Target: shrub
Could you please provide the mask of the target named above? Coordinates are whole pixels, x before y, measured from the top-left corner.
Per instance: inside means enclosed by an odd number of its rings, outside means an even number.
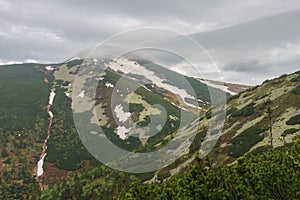
[[[67,65],[68,68],[72,68],[73,66],[80,65],[84,62],[83,61],[82,59],[77,59],[79,60],[73,60],[68,62]]]
[[[296,95],[300,95],[300,85],[298,86],[293,90],[292,89],[292,93]]]
[[[299,131],[299,129],[293,128],[289,129],[288,129],[284,131],[285,136],[286,135],[291,134],[293,134]]]
[[[237,108],[231,108],[227,110],[226,115],[230,115],[238,110]]]
[[[300,114],[295,116],[294,116],[289,119],[286,123],[288,125],[293,125],[300,124]]]
[[[144,110],[144,106],[141,104],[133,103],[129,103],[129,111],[130,113],[137,112],[138,112],[138,113],[143,111]]]
[[[253,114],[254,114],[254,103],[252,103],[248,104],[244,109],[243,107],[243,116],[246,116],[244,117],[249,116]]]
[[[271,104],[272,103],[270,99],[268,99],[262,103],[259,108],[259,110],[263,110],[267,108],[267,106]]]
[[[266,146],[261,146],[256,148],[248,154],[246,155],[250,155],[257,156],[257,155],[265,153],[269,151],[271,147],[268,145],[264,145]]]
[[[204,130],[199,132],[198,132],[195,137],[192,143],[189,148],[190,149],[189,151],[190,153],[194,153],[199,150],[206,135],[206,132],[208,131]]]
[[[229,149],[228,151],[228,155],[236,158],[241,156],[243,155],[251,149],[251,147],[263,139],[263,138],[264,137],[259,134],[267,130],[267,128],[259,125],[255,125],[245,130],[237,136],[231,140],[232,144]]]
[[[11,158],[8,158],[2,163],[7,164],[11,164]]]
[[[231,110],[231,116],[234,117],[238,117],[242,116],[246,117],[251,115],[255,113],[254,103],[251,103],[247,105],[243,108],[239,110],[235,108],[232,109],[234,110]]]
[[[1,153],[1,158],[4,158],[10,155],[8,153],[6,149],[6,148],[2,148]]]
[[[158,173],[157,178],[158,180],[162,181],[167,178],[171,176],[171,175],[168,171],[166,172],[162,172]]]
[[[297,76],[291,79],[291,82],[300,82],[300,75]]]
[[[211,111],[209,111],[205,114],[206,118],[206,119],[210,119],[211,117]]]

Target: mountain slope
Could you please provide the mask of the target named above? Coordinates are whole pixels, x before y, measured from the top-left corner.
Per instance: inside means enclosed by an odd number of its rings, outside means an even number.
[[[211,160],[207,159],[200,159],[196,157],[195,161],[185,172],[162,182],[148,183],[142,183],[138,178],[121,173],[112,173],[108,169],[98,167],[88,172],[73,176],[67,181],[58,184],[48,190],[41,191],[41,199],[51,199],[55,198],[72,199],[126,199],[130,200],[135,199],[229,199],[298,199],[300,195],[299,190],[300,163],[299,156],[299,140],[291,147],[289,147],[284,151],[276,149],[263,155],[255,156],[248,158],[242,157],[234,164],[230,166],[224,166],[216,168],[211,166]]]
[[[205,136],[211,120],[219,121],[220,116],[204,112],[210,109],[210,99],[207,86],[194,78],[186,77],[181,77],[187,79],[195,91],[198,102],[191,102],[176,92],[186,89],[174,81],[181,75],[163,68],[158,65],[141,60],[122,60],[111,61],[105,62],[108,66],[98,83],[97,92],[97,116],[111,141],[122,148],[138,152],[148,152],[164,146],[172,138],[177,126],[180,116],[179,110],[192,117],[196,116],[193,110],[200,110],[199,124],[193,122],[187,127],[195,127],[198,132],[191,144],[188,152],[168,167],[153,173],[147,173],[139,175],[142,180],[157,179],[162,180],[183,170],[194,161],[194,154],[200,150],[200,155],[207,153],[215,165],[222,165],[234,162],[239,156],[262,153],[270,150],[270,126],[272,126],[272,146],[277,147],[288,147],[295,137],[299,135],[300,125],[299,118],[300,72],[295,73],[270,80],[230,98],[226,106],[226,120],[222,132],[218,133],[218,127],[212,127],[211,135]],[[73,94],[73,83],[83,61],[79,59],[74,59],[64,63],[53,65],[31,64],[7,66],[0,67],[1,107],[1,125],[0,129],[1,137],[1,188],[7,191],[5,198],[26,198],[28,194],[38,193],[39,189],[44,189],[69,177],[68,171],[75,175],[79,172],[88,174],[95,170],[100,170],[100,183],[109,178],[113,185],[117,177],[123,177],[125,183],[129,175],[121,175],[114,170],[104,168],[98,161],[93,158],[83,145],[75,128],[72,112],[72,96],[79,99],[85,96],[89,90],[88,86],[78,94]],[[132,137],[129,132],[119,132],[121,126],[114,123],[114,117],[121,109],[135,123],[144,126],[148,124],[150,113],[145,111],[155,104],[160,104],[164,106],[168,114],[166,124],[160,133],[146,137]],[[109,109],[110,98],[114,88],[122,75],[127,86],[138,82],[139,86],[129,101],[128,111],[118,104]],[[121,71],[122,64],[125,68],[128,63],[129,68],[132,64],[144,69],[144,73],[139,73]],[[145,74],[145,70],[151,71],[158,79],[154,80]],[[211,152],[207,152],[213,143],[217,142]],[[201,144],[206,136],[207,143]],[[222,91],[215,88],[209,90]],[[187,135],[189,129],[184,129]],[[124,97],[129,94],[123,93]]]
[[[299,94],[300,82],[300,72],[296,72],[296,73],[285,75],[275,79],[266,81],[261,85],[249,89],[229,99],[226,106],[226,118],[223,130],[219,135],[219,139],[213,151],[208,155],[211,157],[219,164],[230,163],[240,156],[253,152],[265,152],[270,148],[271,140],[270,128],[272,128],[272,143],[273,147],[279,147],[291,142],[294,138],[300,134],[299,113],[300,115],[300,98]],[[205,125],[201,129],[206,130]],[[209,119],[203,119],[204,122]],[[215,120],[218,116],[214,116]]]
[[[0,84],[1,90],[0,107],[1,119],[0,123],[1,151],[0,169],[1,184],[7,191],[7,198],[26,198],[27,191],[30,193],[49,186],[67,177],[69,171],[88,170],[101,164],[93,158],[83,145],[77,133],[73,120],[71,105],[74,80],[83,61],[77,58],[64,63],[48,65],[38,64],[25,64],[6,66],[0,66]],[[161,133],[147,139],[148,145],[143,144],[143,138],[135,137],[123,137],[124,133],[119,133],[117,127],[113,122],[112,113],[115,109],[107,110],[103,113],[98,113],[103,126],[111,140],[122,148],[138,151],[149,151],[161,143],[168,140],[167,136],[175,131],[178,123],[176,116],[181,110],[191,116],[196,115],[190,110],[198,110],[198,104],[203,109],[209,108],[209,95],[206,85],[192,78],[182,76],[185,79],[189,79],[194,87],[200,87],[198,96],[201,101],[191,102],[183,98],[178,103],[175,93],[180,89],[176,82],[171,82],[173,77],[180,77],[181,75],[166,69],[162,69],[157,65],[147,66],[147,70],[151,70],[160,78],[160,84],[167,84],[169,88],[157,87],[155,83],[148,82],[136,92],[129,108],[132,120],[141,125],[147,124],[148,114],[145,110],[155,104],[161,104],[167,107],[167,113],[173,113],[168,116],[167,122]],[[109,95],[112,91],[114,85],[119,77],[124,74],[109,68],[103,82],[99,81],[99,97],[102,97],[102,103],[99,99],[98,105],[109,102]],[[132,73],[125,78],[129,81],[137,81],[141,84],[145,78],[137,80],[142,77]],[[99,110],[108,108],[99,106]],[[195,107],[189,108],[192,103]],[[126,144],[129,140],[131,145]],[[172,91],[167,90],[176,88]]]

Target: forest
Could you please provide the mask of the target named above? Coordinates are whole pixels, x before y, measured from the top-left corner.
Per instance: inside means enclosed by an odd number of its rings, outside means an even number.
[[[239,157],[234,164],[220,167],[214,167],[210,159],[206,158],[201,159],[197,154],[193,164],[188,167],[185,171],[169,179],[161,181],[157,180],[151,183],[144,184],[140,179],[135,176],[114,171],[102,166],[93,169],[87,173],[75,174],[69,180],[56,184],[48,190],[44,190],[37,196],[32,196],[33,199],[110,199],[143,200],[141,199],[229,199],[299,199],[300,195],[299,184],[300,186],[300,140],[298,139],[291,145],[284,150],[282,148],[270,149],[268,153],[254,155],[250,155]]]

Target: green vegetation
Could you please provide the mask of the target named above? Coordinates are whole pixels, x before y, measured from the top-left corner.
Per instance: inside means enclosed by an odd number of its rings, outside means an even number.
[[[141,104],[133,103],[129,103],[129,111],[132,115],[131,117],[134,122],[135,122],[139,121],[140,113],[141,112],[145,109],[143,105]]]
[[[286,123],[288,125],[293,125],[300,124],[300,114],[295,116],[294,116],[289,119]]]
[[[189,166],[187,171],[182,174],[171,178],[160,183],[151,183],[143,184],[138,178],[120,172],[116,172],[101,166],[93,169],[88,172],[72,175],[70,179],[57,184],[44,191],[40,194],[40,199],[45,199],[49,200],[56,199],[124,199],[128,200],[175,199],[299,199],[300,193],[299,189],[300,181],[300,159],[299,154],[300,144],[296,142],[293,146],[288,148],[286,152],[277,149],[261,155],[245,157],[240,157],[234,165],[215,168],[212,167],[212,162],[208,159],[199,159],[197,156],[193,164]],[[158,176],[160,180],[168,177],[168,173],[162,173]]]
[[[300,129],[292,128],[290,129],[284,130],[284,134],[286,135],[293,134],[299,131],[300,131]]]
[[[296,87],[292,92],[292,93],[296,95],[300,95],[300,85]]]
[[[181,89],[185,89],[189,94],[195,94],[195,96],[205,102],[211,103],[210,97],[211,93],[217,97],[214,99],[218,99],[217,96],[221,96],[224,95],[224,92],[218,89],[208,86],[207,85],[202,83],[194,78],[186,76],[182,76],[182,75],[178,73],[156,64],[151,63],[147,63],[142,66],[144,66],[152,71],[156,72],[158,74],[163,76],[167,79],[169,84],[173,85]],[[186,87],[188,83],[190,87]],[[227,93],[228,98],[230,95]]]
[[[56,89],[56,94],[52,108],[51,108],[55,116],[55,120],[52,126],[51,136],[48,141],[47,155],[45,160],[48,162],[54,163],[58,168],[66,170],[76,170],[84,166],[84,160],[89,160],[94,159],[85,148],[82,143],[77,132],[73,121],[73,117],[71,107],[71,100],[65,95],[63,90],[59,88]]]
[[[146,127],[151,121],[151,119],[149,115],[148,115],[143,119],[144,120],[139,122],[138,121],[137,126],[143,127]]]
[[[81,65],[82,64],[84,60],[80,59],[77,59],[67,62],[67,67],[70,68],[75,67],[73,66]]]
[[[296,113],[291,116],[284,115],[291,107],[298,112],[300,88],[298,84],[300,71],[297,76],[286,82],[288,75],[266,82],[265,85],[252,88],[240,95],[236,95],[229,103],[228,117],[224,127],[227,131],[218,142],[211,156],[215,163],[208,159],[198,159],[187,169],[183,167],[183,172],[172,177],[169,170],[182,164],[198,151],[206,134],[206,124],[201,128],[190,146],[189,154],[183,156],[167,168],[157,172],[147,173],[136,175],[121,173],[105,167],[92,157],[82,144],[74,125],[71,107],[71,99],[67,97],[62,86],[67,86],[71,82],[60,80],[55,80],[51,73],[44,70],[45,65],[33,64],[25,64],[0,67],[0,178],[0,199],[132,199],[299,199],[300,164],[299,159],[299,142],[294,145],[288,143],[271,151],[270,146],[266,145],[249,152],[252,147],[264,138],[268,134],[263,134],[269,127],[262,126],[268,124],[267,116],[232,139],[233,135],[237,133],[247,123],[254,120],[269,107],[273,108],[271,123],[282,123],[286,121],[286,125],[294,126],[282,131],[282,136],[298,133],[299,129],[300,115]],[[115,127],[101,127],[111,141],[125,150],[137,152],[151,151],[162,146],[153,146],[158,143],[165,144],[173,137],[163,138],[177,131],[182,116],[196,117],[186,112],[181,110],[165,99],[163,93],[150,85],[146,85],[152,92],[142,87],[138,88],[135,92],[151,105],[158,104],[165,108],[168,116],[172,115],[166,122],[161,132],[150,138],[144,148],[139,139],[131,136],[123,142],[116,134]],[[62,181],[54,180],[46,173],[42,180],[42,184],[50,188],[41,191],[33,173],[41,152],[41,145],[47,136],[48,116],[46,110],[50,89],[56,82],[56,95],[52,109],[55,117],[51,128],[51,135],[48,140],[45,170],[51,165],[51,170],[66,170],[70,173],[62,176],[67,180]],[[195,91],[197,97],[205,101],[210,102],[209,87],[192,78],[185,77]],[[177,80],[179,74],[154,66],[156,73],[172,80]],[[129,110],[133,115],[134,119],[139,120],[140,113],[144,108],[142,104],[134,103],[129,105]],[[119,80],[120,76],[108,70],[104,80],[114,84]],[[140,179],[145,180],[151,179],[155,173],[161,183],[143,184]],[[81,64],[83,60],[74,60],[66,64],[69,68]],[[138,125],[145,126],[150,122],[150,116],[146,116]],[[241,103],[249,102],[250,98],[254,101],[240,109],[234,108]],[[202,118],[205,124],[211,117],[211,113],[207,112]],[[131,87],[135,86],[134,81],[125,80],[125,86]],[[183,89],[183,85],[180,81],[174,82],[169,83]],[[269,95],[272,101],[268,100],[254,104]],[[230,166],[222,165],[234,161],[238,161]],[[112,90],[102,85],[106,92]],[[59,64],[54,67],[58,68],[63,64]],[[202,105],[208,109],[208,104]],[[281,133],[273,135],[278,137]],[[107,104],[102,107],[107,109]],[[219,117],[214,118],[217,122]],[[224,145],[231,143],[231,146]]]
[[[179,120],[174,120],[168,117],[164,126],[160,132],[149,138],[148,143],[145,147],[140,144],[139,150],[150,151],[155,149],[153,145],[160,143],[165,137],[178,130],[180,123],[181,117],[187,121],[183,121],[183,124],[186,124],[196,117],[194,115],[187,112],[175,106],[170,102],[164,99],[163,96],[152,92],[150,92],[143,87],[138,87],[134,92],[142,97],[142,99],[151,105],[157,104],[162,106],[166,111],[167,116],[173,115]],[[106,70],[106,74],[104,78],[103,83],[107,81],[115,85],[119,80],[121,76],[111,71]],[[136,88],[136,83],[129,79],[123,78],[122,87],[132,88]],[[137,125],[141,126],[145,126],[150,123],[150,116],[146,116],[143,121],[138,122]],[[139,111],[142,107],[139,105],[129,104],[129,108],[132,112],[136,110]],[[122,140],[117,137],[114,141],[116,145],[120,146],[127,146],[121,143],[128,143]],[[135,147],[138,145],[137,141],[131,141],[129,140],[130,144]],[[134,120],[138,117],[134,116]],[[115,137],[112,134],[111,137]],[[143,149],[147,147],[149,149]]]
[[[66,200],[71,199],[111,199],[113,198],[112,194],[118,195],[124,189],[130,188],[129,187],[131,179],[128,175],[112,170],[101,165],[87,172],[73,175],[69,180],[58,183],[51,188],[47,190],[42,191],[39,199],[51,200],[64,199]]]
[[[291,79],[291,82],[300,82],[300,74],[295,77]]]
[[[24,64],[20,65],[0,66],[0,147],[1,151],[0,160],[0,199],[24,199],[30,194],[38,193],[39,187],[36,181],[32,175],[32,166],[36,164],[41,150],[41,143],[45,138],[47,126],[48,116],[44,106],[47,104],[50,87],[44,81],[43,65],[31,64]],[[51,76],[45,76],[50,80]]]
[[[239,157],[243,155],[251,149],[251,147],[263,139],[263,136],[259,135],[268,129],[259,125],[255,125],[247,129],[231,140],[232,145],[230,147],[228,151],[228,155],[235,158]]]
[[[269,151],[270,151],[271,147],[270,145],[263,145],[265,146],[261,146],[256,148],[247,154],[246,157],[253,156],[255,156],[263,154]]]
[[[230,109],[231,117],[239,117],[243,116],[246,117],[251,115],[255,113],[255,110],[254,105],[255,105],[253,102],[247,105],[243,108],[239,110],[235,108],[231,108],[233,109],[231,111]]]
[[[198,132],[195,137],[191,145],[190,144],[189,153],[194,153],[198,151],[202,144],[202,142],[203,142],[206,135],[206,132],[208,131],[205,130]]]
[[[34,126],[34,122],[39,118],[47,118],[47,112],[42,108],[47,104],[50,87],[43,81],[44,75],[41,70],[44,66],[37,66],[36,69],[34,64],[24,64],[20,65],[2,66],[0,74],[0,127],[9,130],[18,130],[24,128],[30,128]]]
[[[128,141],[123,140],[122,141],[116,133],[115,133],[114,129],[105,127],[101,127],[106,136],[108,137],[110,141],[119,147],[125,150],[130,151],[135,151],[141,147],[142,145],[140,141],[137,137],[130,136],[127,140]]]
[[[265,110],[271,103],[272,105],[272,101],[269,99],[265,100],[259,107],[259,110]]]

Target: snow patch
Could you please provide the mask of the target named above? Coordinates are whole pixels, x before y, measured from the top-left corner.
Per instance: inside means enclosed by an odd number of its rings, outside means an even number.
[[[158,87],[160,87],[172,92],[173,93],[181,97],[184,102],[188,105],[192,107],[198,107],[185,101],[185,97],[186,98],[196,99],[189,94],[188,94],[186,90],[177,88],[176,86],[171,85],[167,83],[167,80],[162,79],[155,74],[154,72],[147,69],[135,61],[131,61],[127,59],[123,58],[119,58],[117,59],[113,59],[113,62],[108,63],[110,64],[105,64],[106,67],[110,67],[112,69],[116,71],[121,71],[126,74],[130,73],[143,76],[150,80],[152,83]]]
[[[54,116],[52,112],[53,111],[49,111],[48,113],[51,119],[52,118],[54,117]]]
[[[74,57],[66,61],[68,62],[76,60],[81,60],[81,58],[77,56],[75,57]]]
[[[117,129],[117,135],[121,138],[119,139],[125,140],[126,138],[126,132],[127,134],[130,130],[130,128],[128,129],[124,126],[118,126]]]
[[[53,71],[55,69],[51,66],[47,66],[44,68],[48,71]]]
[[[199,81],[209,86],[214,88],[219,89],[232,95],[236,95],[238,93],[232,92],[234,91],[229,90],[229,87],[221,84],[219,85],[218,85],[206,80],[202,80],[202,79]]]
[[[96,80],[100,81],[104,80],[104,77],[98,77],[100,78],[96,78]]]
[[[46,154],[46,152],[38,162],[38,166],[36,167],[38,167],[37,172],[37,177],[41,176],[44,172],[43,167],[44,161]]]
[[[120,122],[124,122],[129,119],[129,118],[131,115],[132,114],[128,112],[124,112],[123,108],[124,107],[120,104],[116,106],[114,110],[114,111],[116,114],[116,116]]]
[[[94,65],[97,65],[98,63],[98,61],[95,57],[93,60]]]
[[[50,92],[49,101],[49,105],[53,105],[54,98],[56,94],[53,90]]]
[[[114,85],[108,82],[107,81],[105,85],[108,89],[109,87],[113,88],[114,86]]]
[[[76,96],[76,99],[78,97],[83,98],[85,95],[85,90],[82,90],[79,95]]]

